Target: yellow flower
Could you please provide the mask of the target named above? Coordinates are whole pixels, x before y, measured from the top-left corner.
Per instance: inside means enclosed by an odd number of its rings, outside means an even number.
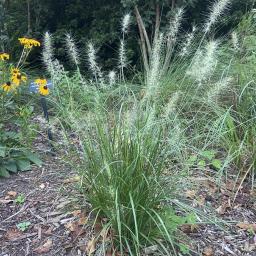
[[[19,86],[21,82],[25,82],[27,81],[27,77],[26,76],[21,74],[20,70],[17,68],[12,68],[11,71],[11,80],[14,85]]]
[[[49,94],[49,89],[47,85],[47,80],[45,79],[37,79],[36,78],[35,83],[39,85],[39,93],[44,96],[50,95]]]
[[[1,85],[1,87],[4,91],[5,92],[9,92],[15,89],[15,87],[10,83],[12,82],[7,81],[9,82],[4,83],[6,84]]]
[[[0,60],[2,61],[9,60],[10,57],[9,54],[5,53],[0,53]]]
[[[21,42],[19,43],[25,47],[23,48],[30,49],[34,46],[37,47],[39,47],[41,45],[40,42],[34,39],[25,38],[25,37],[23,38],[21,38],[17,39]]]

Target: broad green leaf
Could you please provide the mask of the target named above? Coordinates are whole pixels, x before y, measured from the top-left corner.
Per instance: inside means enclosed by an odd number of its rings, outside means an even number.
[[[201,160],[198,162],[198,166],[202,168],[206,167],[206,162],[204,160]]]
[[[214,159],[211,163],[214,168],[218,170],[221,169],[222,163],[219,159]]]
[[[188,164],[191,165],[195,164],[196,160],[197,160],[197,156],[195,155],[191,155],[193,156],[190,156],[188,160]]]
[[[19,170],[22,171],[27,171],[31,169],[30,161],[26,160],[17,160],[17,165]]]
[[[209,150],[201,152],[201,154],[200,155],[205,158],[211,161],[214,157],[216,152],[212,150]]]
[[[0,177],[5,177],[6,178],[10,177],[10,175],[8,171],[2,166],[0,166]]]
[[[42,160],[40,159],[39,158],[37,155],[31,152],[26,152],[25,155],[30,161],[40,167],[41,165],[42,167]]]
[[[5,157],[6,153],[6,147],[1,145],[0,146],[0,157]]]
[[[12,172],[15,172],[16,173],[18,168],[17,167],[16,163],[14,162],[16,161],[10,161],[3,166],[8,170]]]

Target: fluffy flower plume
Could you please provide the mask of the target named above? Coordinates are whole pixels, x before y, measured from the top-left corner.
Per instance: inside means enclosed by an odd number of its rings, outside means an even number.
[[[51,74],[53,74],[54,67],[53,64],[53,58],[54,60],[53,53],[52,40],[51,36],[47,31],[44,36],[43,43],[43,54],[42,52],[43,61],[46,67],[48,72]]]
[[[180,91],[176,91],[178,92],[175,92],[169,100],[166,106],[165,106],[163,114],[165,118],[167,118],[174,112],[175,112],[178,101],[179,101],[181,92]]]
[[[231,36],[232,37],[232,41],[233,47],[235,50],[239,50],[239,41],[238,36],[236,32],[233,32]]]
[[[109,83],[110,86],[114,85],[116,81],[116,75],[115,71],[110,71],[108,75]]]
[[[178,8],[173,18],[171,19],[170,19],[168,35],[168,40],[172,41],[170,42],[175,42],[176,40],[177,35],[179,31],[181,24],[184,13],[184,9],[182,8]]]
[[[101,70],[97,62],[96,51],[93,44],[90,42],[87,47],[88,48],[87,51],[88,57],[89,67],[95,77],[96,81],[98,77],[101,79],[102,79],[103,75],[102,76]]]
[[[75,65],[79,65],[80,61],[79,60],[79,55],[78,50],[73,38],[72,38],[70,34],[67,34],[65,40],[66,38],[66,44],[68,53],[71,59],[74,63]]]
[[[232,0],[219,0],[214,3],[211,9],[211,11],[207,20],[204,27],[204,31],[207,33],[209,32],[212,27],[225,10],[226,9],[227,9],[231,1]]]
[[[122,27],[122,33],[124,33],[124,34],[128,32],[128,30],[130,23],[131,16],[129,13],[125,15],[122,20],[122,25],[121,23]]]
[[[211,41],[206,45],[204,50],[199,50],[196,55],[191,68],[190,69],[187,73],[189,75],[201,83],[204,80],[208,79],[209,76],[212,72],[217,62],[217,56],[218,42],[216,41]]]
[[[121,69],[125,68],[127,65],[127,61],[125,48],[125,44],[124,40],[121,40],[120,44],[119,53],[119,65]]]
[[[147,80],[147,92],[146,90],[147,96],[150,96],[154,94],[159,84],[160,77],[162,64],[161,59],[162,61],[161,55],[163,43],[163,34],[160,34],[159,38],[156,41],[152,50],[152,54],[150,62],[150,69],[149,74]]]
[[[232,80],[232,78],[230,77],[225,77],[219,81],[214,85],[212,87],[208,92],[207,95],[208,102],[210,103],[217,100],[219,95],[231,84]]]
[[[196,28],[197,27],[193,26],[192,31],[191,33],[188,33],[182,46],[180,54],[182,56],[187,56],[185,55],[189,54],[189,50],[192,43],[195,35]]]

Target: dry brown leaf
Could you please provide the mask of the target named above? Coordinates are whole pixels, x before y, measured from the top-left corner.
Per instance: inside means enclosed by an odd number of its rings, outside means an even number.
[[[72,215],[75,217],[79,216],[81,214],[81,210],[76,210],[72,212]]]
[[[185,234],[196,233],[198,230],[198,226],[194,224],[193,225],[191,224],[185,224],[181,225],[181,228],[180,228],[182,232],[187,233]]]
[[[66,184],[77,182],[81,181],[80,180],[80,176],[75,176],[64,180],[63,183]]]
[[[64,225],[64,226],[72,232],[74,232],[77,227],[77,222],[70,222]]]
[[[185,195],[187,198],[194,199],[196,195],[196,191],[192,190],[189,190],[185,192]]]
[[[53,228],[51,227],[50,227],[47,229],[42,231],[43,233],[43,234],[47,235],[51,235],[52,233]]]
[[[10,191],[6,193],[8,194],[7,195],[11,196],[12,197],[16,197],[17,196],[17,192],[15,191]]]
[[[84,216],[81,216],[78,221],[78,224],[81,225],[86,225],[88,222],[88,218]]]
[[[247,223],[238,223],[237,226],[238,227],[245,230],[249,230],[250,232],[250,230],[254,232],[256,232],[256,223],[251,224]]]
[[[203,254],[205,256],[214,256],[214,253],[213,248],[209,247],[208,247],[204,249]]]
[[[86,247],[86,252],[87,252],[89,256],[93,253],[95,252],[96,248],[96,240],[94,236],[88,243]]]
[[[35,249],[34,248],[34,252],[36,252],[40,254],[49,252],[52,246],[52,244],[53,244],[51,239],[48,239],[44,244]]]
[[[13,241],[11,240],[16,240],[24,234],[16,228],[12,228],[8,230],[7,231],[4,237],[8,240]]]
[[[225,202],[215,210],[221,215],[224,215],[226,212],[229,207],[230,209],[230,205],[229,202]]]

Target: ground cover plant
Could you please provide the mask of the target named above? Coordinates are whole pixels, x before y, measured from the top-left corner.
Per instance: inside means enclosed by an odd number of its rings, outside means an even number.
[[[225,232],[230,223],[217,217],[235,202],[242,187],[248,185],[254,200],[256,152],[255,137],[256,132],[254,50],[256,46],[255,31],[255,15],[253,11],[246,15],[235,30],[220,38],[216,32],[220,18],[228,12],[233,1],[220,0],[213,3],[203,24],[191,26],[186,33],[181,33],[182,25],[186,16],[186,9],[180,8],[175,10],[171,16],[168,23],[157,26],[150,41],[150,32],[136,8],[135,12],[139,27],[142,70],[135,71],[131,69],[126,43],[128,39],[132,13],[127,13],[121,21],[117,66],[112,70],[105,71],[97,54],[97,50],[92,40],[87,43],[83,52],[70,34],[66,34],[64,42],[72,69],[67,70],[55,56],[54,37],[48,32],[44,33],[42,57],[47,73],[46,78],[33,80],[32,84],[43,97],[47,96],[52,113],[50,127],[62,136],[61,142],[52,143],[57,154],[63,154],[62,159],[77,172],[79,192],[90,205],[90,213],[93,217],[92,227],[94,231],[93,239],[88,242],[85,251],[89,256],[96,251],[102,255],[193,255],[197,253],[188,235],[203,224],[211,224]],[[201,210],[186,199],[195,199],[196,195],[194,189],[198,175],[202,178],[206,176],[210,177],[216,193],[221,189],[222,184],[233,177],[233,192],[228,205],[221,205],[216,212],[206,206]],[[20,82],[26,82],[26,77],[19,69],[19,61],[17,66],[11,68],[11,82],[3,82],[2,89],[3,102],[19,96]],[[29,107],[18,107],[22,119],[19,126],[19,131],[32,131],[29,121],[34,110]],[[30,136],[22,135],[10,146],[11,136],[1,140],[10,148],[23,143],[31,147]],[[26,58],[33,44],[40,43],[23,37],[20,41],[24,46],[21,59]],[[255,227],[250,223],[246,223],[254,244],[248,246],[251,252],[255,251]],[[23,232],[30,228],[32,222],[25,220],[16,225]],[[5,62],[10,57],[5,53],[1,55],[4,74],[10,74]],[[207,248],[201,254],[211,256],[215,253]],[[83,68],[86,64],[88,69],[88,74],[84,76]],[[49,92],[49,81],[55,86]],[[96,250],[95,243],[100,244],[100,249]],[[20,97],[17,104],[21,103],[24,98]],[[3,161],[6,170],[11,170]],[[71,225],[69,229],[74,232],[75,228]],[[13,118],[13,113],[5,112]],[[3,76],[3,80],[8,81],[7,77]],[[5,158],[5,151],[0,156]],[[6,102],[2,106],[4,112]]]

